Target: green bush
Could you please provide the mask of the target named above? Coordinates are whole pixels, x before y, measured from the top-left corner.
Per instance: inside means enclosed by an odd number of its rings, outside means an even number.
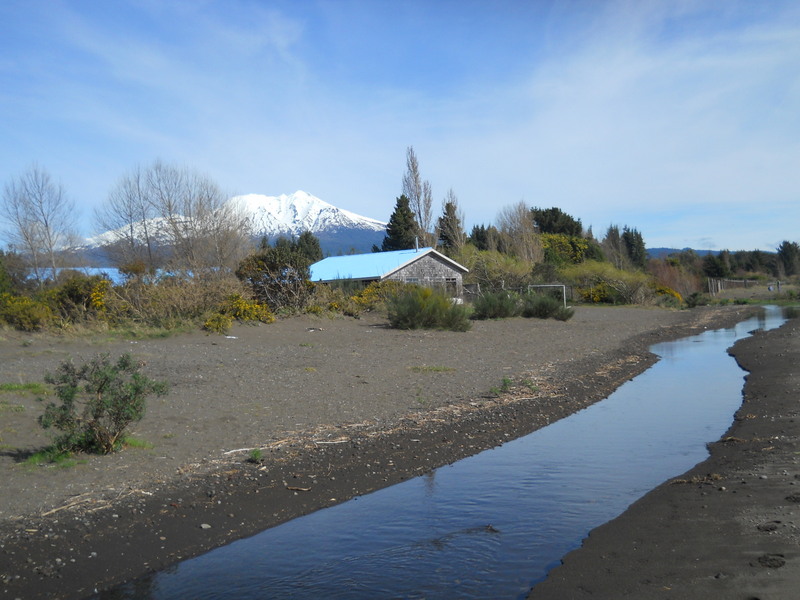
[[[400,329],[442,329],[456,331],[466,331],[470,328],[469,311],[466,306],[453,303],[450,297],[440,291],[435,291],[429,288],[411,287],[390,298],[388,305],[388,315],[391,326]]]
[[[708,305],[710,300],[708,296],[699,292],[695,292],[686,297],[686,304],[688,308],[694,308],[698,306],[704,306]]]
[[[566,321],[570,319],[574,316],[574,309],[570,307],[565,307],[562,305],[553,313],[552,317],[557,320],[562,321]]]
[[[116,362],[112,362],[108,354],[98,356],[79,368],[70,361],[62,362],[54,375],[48,373],[45,377],[45,382],[54,386],[60,404],[51,402],[46,405],[44,413],[39,417],[39,423],[44,429],[54,428],[62,433],[55,439],[55,447],[62,451],[86,451],[107,454],[119,449],[124,438],[124,432],[128,425],[144,417],[146,397],[152,394],[164,395],[168,389],[166,383],[153,381],[140,374],[140,365],[136,364],[130,354],[123,354]]]
[[[53,313],[47,305],[25,296],[14,296],[10,294],[1,294],[0,299],[0,322],[4,322],[17,329],[24,331],[37,331],[47,326],[53,320]]]
[[[62,275],[59,285],[42,293],[39,297],[43,302],[47,303],[54,314],[58,314],[66,323],[76,323],[99,315],[106,309],[105,300],[111,283],[100,275],[88,276],[76,271],[71,271]]]
[[[559,309],[563,308],[563,303],[550,295],[538,294],[526,294],[523,299],[522,317],[531,318],[536,318],[545,319],[553,317]]]
[[[521,310],[519,295],[513,292],[502,290],[495,292],[487,292],[478,297],[473,304],[473,308],[472,319],[494,319],[514,317],[519,315]]]

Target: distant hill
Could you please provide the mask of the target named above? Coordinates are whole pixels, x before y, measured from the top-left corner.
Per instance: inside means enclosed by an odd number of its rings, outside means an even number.
[[[689,248],[679,249],[658,247],[660,248],[648,248],[647,251],[648,258],[662,259],[672,254],[674,254],[689,250],[693,250],[698,256],[705,256],[709,254],[717,255],[720,251],[712,250],[696,250]]]
[[[385,235],[386,223],[338,208],[304,191],[297,191],[287,195],[273,196],[250,194],[233,197],[229,201],[238,205],[244,210],[248,219],[250,236],[255,240],[266,238],[271,242],[281,236],[295,238],[307,230],[319,238],[323,254],[334,255],[356,252],[370,252],[374,244],[380,246]],[[84,255],[91,257],[93,264],[103,264],[103,248],[114,243],[120,237],[116,231],[107,231],[86,240],[81,249]],[[153,219],[147,222],[148,229],[158,241],[160,231],[166,229],[162,219]],[[143,223],[133,225],[135,229],[144,230]]]

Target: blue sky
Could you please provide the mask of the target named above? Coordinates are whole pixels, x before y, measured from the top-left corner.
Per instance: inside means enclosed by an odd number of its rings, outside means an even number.
[[[158,158],[208,174],[231,194],[256,193],[276,195],[302,189],[336,206],[387,221],[400,192],[407,146],[415,147],[423,177],[432,183],[436,214],[449,187],[456,191],[468,225],[493,223],[501,207],[521,201],[542,208],[556,206],[578,218],[600,238],[610,224],[636,226],[648,246],[773,250],[783,240],[800,241],[800,3],[793,0],[462,1],[327,0],[321,1],[163,0],[76,1],[6,0],[0,4],[0,183],[5,183],[36,163],[61,182],[80,208],[82,234],[95,234],[91,213],[125,172]]]

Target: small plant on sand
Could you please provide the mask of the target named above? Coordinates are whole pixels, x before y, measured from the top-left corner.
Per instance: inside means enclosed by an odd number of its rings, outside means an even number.
[[[124,354],[113,363],[107,353],[96,357],[81,367],[76,367],[71,360],[62,362],[55,374],[46,374],[45,381],[53,386],[60,404],[51,402],[46,405],[44,413],[39,417],[39,423],[44,429],[54,428],[62,433],[55,438],[54,446],[59,452],[85,451],[107,454],[119,449],[123,441],[126,428],[133,422],[138,422],[144,415],[146,397],[152,394],[163,395],[167,390],[167,383],[150,380],[139,373],[141,365],[134,362],[130,354]]]
[[[513,380],[508,377],[503,377],[501,385],[490,388],[490,393],[495,396],[499,396],[510,391],[513,385]]]
[[[253,463],[258,464],[263,461],[263,451],[259,448],[255,448],[250,451],[247,461]]]

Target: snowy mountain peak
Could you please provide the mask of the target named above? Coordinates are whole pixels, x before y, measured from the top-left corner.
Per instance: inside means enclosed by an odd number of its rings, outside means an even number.
[[[349,211],[338,208],[306,192],[299,190],[291,194],[283,194],[279,196],[269,196],[258,194],[250,194],[233,197],[231,201],[239,204],[248,216],[252,233],[258,236],[264,235],[271,236],[284,235],[297,236],[307,230],[315,234],[353,228],[369,231],[385,231],[386,223],[358,215]]]

